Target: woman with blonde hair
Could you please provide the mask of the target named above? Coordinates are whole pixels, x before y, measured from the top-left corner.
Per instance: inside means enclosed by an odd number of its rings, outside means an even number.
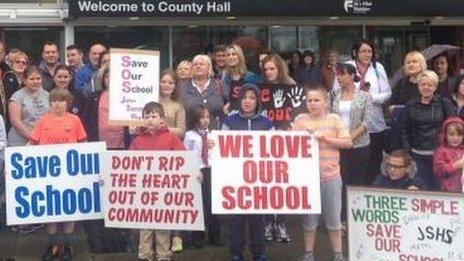
[[[10,70],[4,72],[2,80],[3,86],[4,87],[0,89],[4,92],[0,96],[1,100],[0,109],[5,121],[5,127],[7,132],[11,129],[11,124],[8,115],[8,103],[13,94],[21,88],[25,80],[24,72],[29,63],[29,59],[27,54],[21,51],[20,51],[11,56],[10,64],[11,62]]]
[[[181,81],[190,79],[192,75],[192,62],[191,62],[188,60],[183,60],[179,62],[176,68],[176,71],[178,79]]]
[[[222,92],[222,81],[214,78],[212,62],[209,56],[201,54],[194,56],[192,63],[192,76],[191,80],[185,81],[181,88],[181,93],[182,103],[185,109],[185,114],[190,116],[196,114],[199,106],[203,106],[207,108],[210,117],[209,124],[206,129],[208,130],[218,130],[220,127],[220,121],[223,117],[224,96]],[[219,218],[209,213],[204,214],[212,218],[208,221],[208,239],[209,243],[218,246],[223,245],[221,235],[221,223]],[[195,231],[191,233],[191,238],[186,243],[191,245],[196,248],[202,248],[204,243],[204,232]],[[187,130],[195,130],[196,126],[195,117],[187,117],[186,122]]]
[[[417,51],[413,51],[408,53],[405,57],[404,62],[404,76],[396,85],[392,90],[391,103],[390,110],[399,105],[404,105],[413,98],[419,96],[417,85],[418,77],[420,73],[427,69],[427,64],[425,58],[422,53]]]
[[[227,65],[225,70],[221,78],[225,85],[226,103],[224,107],[224,113],[228,114],[232,112],[237,112],[239,108],[239,95],[241,91],[242,86],[247,83],[251,83],[257,85],[262,84],[262,78],[258,75],[251,72],[247,70],[246,62],[242,48],[236,44],[232,44],[226,47],[227,61]]]
[[[396,85],[392,90],[392,95],[389,104],[389,111],[391,115],[391,138],[389,152],[397,149],[401,149],[400,138],[400,123],[402,122],[404,113],[404,108],[407,102],[420,96],[417,83],[417,78],[423,71],[427,69],[427,64],[424,56],[419,51],[412,51],[405,56],[404,63],[404,76]]]
[[[425,70],[416,77],[418,86],[419,96],[414,98],[405,105],[404,112],[404,120],[402,121],[401,132],[402,149],[410,151],[413,158],[417,165],[419,177],[425,182],[428,190],[438,190],[438,183],[435,177],[433,169],[433,154],[439,143],[439,135],[443,122],[451,115],[455,115],[455,110],[452,102],[448,99],[436,94],[437,88],[439,84],[439,78],[435,72],[429,70]]]

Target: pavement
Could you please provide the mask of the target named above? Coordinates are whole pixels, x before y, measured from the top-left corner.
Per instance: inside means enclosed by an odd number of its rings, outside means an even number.
[[[107,229],[102,227],[102,222],[79,222],[76,229],[74,253],[74,260],[91,261],[133,261],[137,259],[136,250],[137,252],[137,230],[131,230]],[[24,235],[12,232],[7,227],[3,227],[0,231],[0,260],[14,261],[25,261],[40,260],[41,255],[46,246],[46,240],[44,228],[32,234]],[[270,261],[290,261],[295,260],[302,254],[303,248],[301,225],[299,217],[292,216],[287,219],[292,242],[284,244],[273,241],[266,244],[266,252]],[[207,245],[204,249],[196,250],[186,250],[181,253],[175,254],[173,260],[180,261],[229,261],[231,257],[228,251],[227,247],[216,247]],[[318,234],[315,255],[317,261],[331,260],[331,256],[330,243],[327,235],[323,229]],[[247,247],[245,256],[246,260],[251,260]]]

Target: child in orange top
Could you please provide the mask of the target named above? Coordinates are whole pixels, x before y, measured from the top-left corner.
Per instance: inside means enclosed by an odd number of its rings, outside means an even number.
[[[341,218],[342,184],[339,161],[340,157],[338,149],[343,148],[349,148],[353,145],[348,131],[343,125],[338,115],[326,113],[327,103],[327,91],[322,87],[318,87],[313,89],[308,89],[306,103],[308,112],[300,114],[296,117],[293,125],[293,129],[298,130],[309,130],[319,142],[321,198],[321,207],[322,213],[332,246],[334,254],[333,261],[343,261],[344,257],[342,251]],[[297,260],[314,261],[314,254],[313,254],[319,218],[319,215],[309,215],[303,220],[304,234],[304,242],[305,254]]]
[[[60,89],[56,88],[51,91],[49,96],[50,104],[50,109],[48,113],[41,117],[31,134],[29,143],[35,145],[58,144],[73,143],[86,141],[87,136],[83,126],[78,116],[67,112],[69,104],[71,105],[73,97],[69,91],[65,89]],[[42,260],[52,260],[56,257],[60,256],[60,260],[71,260],[73,255],[72,251],[74,227],[75,222],[64,222],[62,223],[51,223],[47,224],[48,247],[42,256]]]

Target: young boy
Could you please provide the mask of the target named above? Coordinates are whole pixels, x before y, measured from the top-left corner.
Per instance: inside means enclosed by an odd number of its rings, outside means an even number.
[[[231,252],[233,261],[243,261],[244,235],[244,230],[245,222],[248,222],[250,234],[250,250],[253,256],[253,261],[267,261],[267,257],[265,256],[264,237],[263,233],[264,229],[264,223],[263,216],[257,215],[230,215],[229,218],[230,231],[229,247]],[[240,105],[239,113],[234,114],[226,118],[224,121],[222,129],[225,130],[269,130],[273,129],[272,124],[268,118],[260,114],[259,95],[259,88],[254,84],[244,84],[239,97]]]
[[[185,150],[183,142],[174,134],[170,132],[164,123],[165,115],[164,110],[161,104],[154,102],[150,102],[145,105],[142,111],[142,114],[145,125],[142,131],[132,142],[129,148],[131,150]],[[153,260],[153,237],[155,234],[156,240],[156,252],[158,261],[167,261],[171,260],[172,253],[170,250],[170,231],[165,230],[161,231],[145,230],[140,230],[139,239],[139,247],[138,260]]]
[[[305,252],[297,261],[314,261],[314,251],[316,234],[320,216],[324,218],[325,227],[327,228],[333,251],[333,261],[345,261],[342,251],[341,217],[342,201],[342,183],[339,160],[340,158],[339,149],[344,149],[351,148],[353,144],[350,138],[348,130],[344,126],[338,115],[327,113],[328,94],[324,87],[318,86],[307,91],[306,100],[307,113],[301,113],[295,119],[293,126],[294,130],[306,130],[313,134],[319,143],[320,184],[321,194],[321,207],[322,211],[321,215],[317,214],[311,214],[306,216],[303,221],[303,235]]]
[[[381,165],[381,172],[376,178],[373,183],[373,185],[386,188],[399,189],[425,189],[425,183],[421,180],[417,174],[417,169],[414,163],[412,158],[408,152],[404,150],[395,150],[385,157],[384,161]]]
[[[83,126],[78,116],[68,112],[68,106],[72,103],[73,97],[67,89],[56,88],[51,91],[49,96],[50,106],[49,112],[40,118],[37,124],[31,134],[28,142],[33,145],[61,144],[82,142],[87,140],[87,136]],[[61,260],[71,260],[73,256],[73,246],[74,222],[65,222],[61,223],[51,223],[47,224],[47,230],[48,246],[42,256],[42,260],[51,260],[59,256]]]

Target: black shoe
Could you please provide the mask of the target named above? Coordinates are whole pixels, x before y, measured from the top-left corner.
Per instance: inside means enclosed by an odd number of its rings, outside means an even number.
[[[72,247],[68,246],[64,246],[62,253],[61,251],[60,260],[63,261],[67,261],[72,260],[73,256],[73,254]]]
[[[52,245],[48,246],[44,253],[42,255],[42,261],[50,261],[57,257],[58,257],[59,253],[59,246],[50,246]]]

